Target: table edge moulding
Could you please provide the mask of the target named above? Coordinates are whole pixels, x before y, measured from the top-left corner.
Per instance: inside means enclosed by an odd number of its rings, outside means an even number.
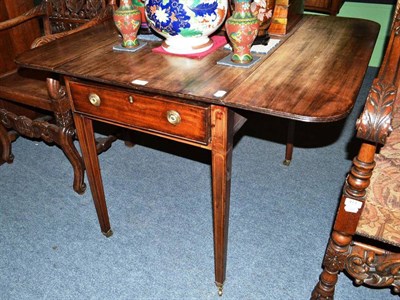
[[[109,22],[32,50],[19,56],[16,63],[27,68],[44,70],[64,75],[92,194],[102,232],[107,234],[111,230],[100,169],[95,147],[92,121],[94,120],[160,136],[180,142],[210,150],[211,157],[215,281],[221,295],[226,273],[229,210],[232,161],[233,135],[245,121],[245,111],[251,111],[297,121],[322,123],[336,121],[346,117],[352,109],[363,80],[379,29],[376,23],[364,20],[334,17],[304,16],[290,33],[280,38],[282,42],[269,53],[261,56],[260,60],[250,68],[241,68],[218,65],[217,61],[231,53],[222,47],[199,60],[165,54],[153,53],[152,48],[160,46],[160,42],[148,42],[146,46],[134,53],[113,52],[112,47],[121,41],[113,24]]]

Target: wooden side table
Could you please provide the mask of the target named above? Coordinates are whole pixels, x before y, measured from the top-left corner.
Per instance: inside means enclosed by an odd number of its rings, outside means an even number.
[[[231,53],[221,48],[201,59],[196,59],[153,53],[152,48],[160,46],[160,42],[150,42],[143,48],[135,53],[113,52],[113,45],[121,43],[113,23],[106,23],[23,54],[16,60],[21,66],[53,72],[64,76],[85,164],[96,210],[102,231],[106,233],[111,230],[99,163],[95,147],[92,122],[94,120],[147,133],[210,150],[211,154],[215,281],[221,294],[226,274],[233,137],[245,120],[241,115],[246,110],[296,121],[322,123],[337,121],[346,117],[353,107],[363,80],[379,29],[377,24],[367,20],[314,16],[305,16],[292,31],[282,39],[279,46],[259,60],[252,68],[227,67],[216,63]]]

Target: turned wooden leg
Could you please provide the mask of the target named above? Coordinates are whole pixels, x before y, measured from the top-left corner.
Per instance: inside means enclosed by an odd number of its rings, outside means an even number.
[[[345,268],[345,262],[347,257],[349,253],[349,247],[352,240],[352,236],[342,234],[336,231],[333,231],[326,252],[323,263],[324,268],[320,276],[319,281],[315,287],[312,293],[311,300],[333,300],[334,296],[335,286],[337,282],[339,272]]]
[[[295,130],[295,121],[293,120],[289,120],[288,125],[288,131],[286,147],[285,155],[285,159],[283,162],[284,165],[289,166],[291,162],[293,153],[294,136]]]
[[[320,277],[320,279],[313,292],[311,299],[333,299],[334,291],[339,272],[345,268],[346,260],[351,250],[350,243],[352,242],[352,238],[356,231],[357,225],[362,212],[366,191],[369,186],[373,168],[375,167],[374,156],[376,149],[376,144],[362,143],[358,156],[354,158],[352,167],[346,179],[331,238],[327,248],[323,264],[324,269]],[[346,208],[347,202],[361,205],[356,209],[352,209]]]
[[[227,252],[229,213],[231,176],[233,137],[233,112],[224,107],[212,106],[212,171],[213,207],[214,248],[215,270],[215,281],[218,288],[219,295],[222,295],[224,280],[225,282]]]
[[[7,131],[1,123],[0,124],[0,164],[5,163],[3,162],[12,163],[14,157],[12,153],[11,152],[11,141],[8,135]]]
[[[76,114],[74,116],[76,130],[81,148],[91,191],[101,229],[102,233],[107,237],[112,236],[112,231],[110,227],[109,218],[105,198],[101,174],[99,164],[92,121]]]

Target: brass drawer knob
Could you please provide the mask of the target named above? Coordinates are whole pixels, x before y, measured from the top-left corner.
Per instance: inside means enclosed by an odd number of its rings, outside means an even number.
[[[101,101],[100,97],[96,94],[94,93],[90,93],[88,98],[89,98],[90,103],[95,106],[97,107],[100,106],[101,102]]]
[[[173,125],[178,125],[181,121],[181,117],[179,113],[177,111],[173,110],[169,110],[168,112],[167,110],[167,118],[168,122],[172,124]]]

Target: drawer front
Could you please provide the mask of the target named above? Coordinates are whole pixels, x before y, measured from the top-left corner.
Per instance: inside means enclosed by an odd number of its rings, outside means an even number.
[[[210,107],[207,105],[196,105],[175,101],[171,99],[157,96],[150,97],[113,88],[108,88],[76,82],[70,82],[69,85],[72,98],[74,111],[99,118],[112,123],[117,123],[160,134],[172,136],[204,144],[208,144],[210,133]]]

